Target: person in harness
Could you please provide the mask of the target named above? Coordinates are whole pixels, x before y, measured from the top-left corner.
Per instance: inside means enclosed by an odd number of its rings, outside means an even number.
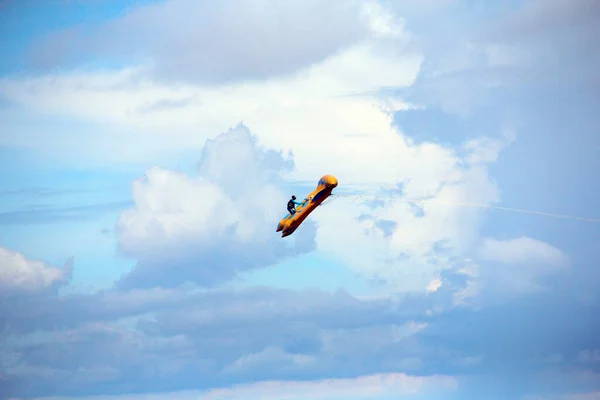
[[[292,215],[294,215],[296,212],[295,206],[297,205],[301,205],[302,203],[303,202],[296,201],[296,196],[294,195],[293,194],[290,200],[289,200],[287,204],[287,208],[288,212]]]

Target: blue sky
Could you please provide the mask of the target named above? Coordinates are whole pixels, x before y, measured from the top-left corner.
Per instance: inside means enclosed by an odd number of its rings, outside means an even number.
[[[2,337],[0,397],[15,399],[376,399],[596,399],[600,394],[600,353],[599,296],[600,227],[597,223],[457,205],[469,202],[598,219],[600,119],[597,113],[600,60],[596,47],[600,9],[595,1],[540,0],[480,3],[456,0],[378,2],[266,1],[215,2],[174,0],[170,1],[6,1],[0,7],[0,318]],[[325,173],[337,176],[339,197],[315,211],[292,236],[282,239],[275,229],[290,195],[305,196]],[[418,207],[409,200],[429,200]]]

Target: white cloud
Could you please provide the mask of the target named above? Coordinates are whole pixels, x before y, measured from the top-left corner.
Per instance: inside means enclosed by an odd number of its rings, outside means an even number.
[[[426,288],[428,292],[435,292],[443,285],[442,281],[438,278],[434,278],[428,285],[427,288]]]
[[[0,92],[9,100],[23,106],[37,115],[55,115],[87,120],[105,127],[104,132],[88,135],[84,132],[71,133],[66,141],[64,133],[53,133],[58,142],[50,147],[57,154],[74,139],[86,134],[86,143],[71,149],[71,155],[81,158],[82,162],[128,161],[151,160],[158,154],[169,151],[200,149],[206,139],[242,121],[258,135],[264,145],[272,148],[293,149],[298,168],[294,175],[301,179],[316,180],[328,170],[345,182],[391,181],[404,175],[403,171],[408,165],[402,161],[412,153],[405,141],[390,125],[389,107],[408,107],[390,99],[381,99],[376,93],[380,88],[404,86],[412,83],[420,64],[420,56],[402,51],[411,40],[401,26],[382,34],[380,26],[372,36],[329,56],[320,63],[304,67],[294,75],[257,81],[210,86],[183,83],[176,86],[151,81],[143,72],[143,66],[116,71],[98,72],[77,72],[29,78],[5,78],[0,81]],[[49,126],[43,126],[36,135],[2,135],[2,143],[34,146],[44,152],[49,142],[38,140],[39,134],[47,138]],[[369,19],[378,26],[389,18],[383,9],[372,8]],[[164,107],[151,113],[141,112],[154,104],[177,104],[180,107]],[[345,161],[349,155],[355,156],[355,162],[351,166]],[[14,116],[10,128],[15,130]],[[114,142],[120,143],[115,152]]]
[[[568,257],[560,250],[555,247],[543,242],[527,237],[521,237],[519,238],[504,240],[499,240],[487,238],[482,241],[482,246],[480,252],[480,258],[485,261],[494,261],[509,265],[515,265],[521,267],[525,264],[534,265],[540,265],[544,268],[552,269],[565,266],[568,262]]]
[[[372,35],[345,48],[330,40],[323,47],[337,49],[301,59],[281,58],[280,66],[269,66],[267,57],[258,60],[250,74],[270,76],[269,80],[208,86],[190,83],[199,79],[227,80],[247,66],[243,58],[255,50],[251,48],[221,71],[210,71],[217,63],[198,68],[198,53],[182,53],[177,46],[190,38],[179,37],[172,49],[159,49],[158,55],[181,53],[189,69],[179,76],[193,79],[177,86],[148,80],[146,65],[118,72],[82,73],[0,81],[0,92],[25,107],[24,114],[10,114],[11,131],[0,120],[0,143],[24,145],[61,155],[67,148],[85,162],[154,161],[163,151],[204,150],[197,177],[155,167],[133,185],[135,207],[123,214],[120,223],[121,249],[140,263],[129,279],[130,286],[174,286],[187,279],[205,283],[232,277],[238,269],[260,266],[285,256],[284,245],[313,240],[313,220],[319,223],[317,238],[319,249],[347,262],[348,266],[368,277],[383,280],[391,291],[430,291],[420,307],[406,299],[404,312],[418,320],[425,308],[428,324],[414,321],[398,328],[390,324],[404,322],[375,302],[365,306],[349,298],[337,303],[326,296],[308,293],[304,305],[294,294],[282,297],[239,296],[193,297],[165,289],[147,294],[99,295],[99,304],[131,302],[118,308],[130,312],[156,311],[135,327],[140,335],[125,335],[121,351],[103,352],[82,336],[57,353],[55,343],[24,349],[41,391],[62,388],[93,390],[84,378],[108,376],[118,370],[131,388],[146,388],[155,381],[172,386],[207,384],[229,364],[228,372],[254,370],[272,378],[280,365],[315,376],[424,368],[428,371],[472,366],[485,361],[487,371],[496,371],[513,358],[518,368],[523,353],[537,353],[545,341],[555,346],[558,332],[537,346],[517,346],[497,329],[489,329],[499,309],[473,315],[465,313],[470,324],[456,324],[452,314],[436,322],[433,311],[455,283],[443,273],[452,267],[468,281],[454,296],[455,305],[492,290],[504,298],[540,288],[539,278],[562,268],[568,261],[562,252],[547,244],[527,238],[510,240],[478,239],[485,210],[432,203],[416,206],[399,199],[384,202],[382,207],[361,206],[342,199],[318,210],[292,238],[283,242],[273,230],[287,200],[277,183],[286,175],[314,182],[324,173],[332,173],[340,179],[340,191],[352,184],[389,188],[402,183],[404,198],[428,197],[439,202],[495,203],[501,197],[487,170],[511,139],[478,138],[454,149],[431,143],[416,145],[391,127],[392,111],[413,106],[378,93],[380,88],[412,85],[423,58],[406,50],[413,44],[400,19],[372,3],[366,14]],[[262,382],[204,393],[188,392],[133,396],[119,398],[223,398],[227,399],[366,398],[425,394],[417,387],[451,391],[456,385],[455,379],[388,374],[346,379],[296,382],[280,381]],[[428,88],[462,114],[496,82],[471,76],[471,66],[513,64],[520,54],[489,52],[490,46],[470,46],[467,42],[462,50],[447,45],[448,58],[431,75],[440,79]],[[45,326],[77,323],[77,318],[115,318],[119,313],[103,307],[74,298],[62,313],[44,313]],[[243,127],[205,144],[207,138],[224,131],[242,119],[269,149],[293,150],[296,169],[273,153],[264,153],[249,141]],[[58,116],[96,124],[98,131],[69,127],[73,132],[64,137],[61,127],[46,127],[43,118]],[[540,316],[537,310],[504,310],[515,322]],[[536,326],[517,332],[517,345],[541,336]],[[239,33],[264,17],[239,21],[239,13],[223,20],[244,25]],[[90,368],[60,354],[76,354],[81,351]],[[195,33],[206,28],[191,16],[193,27],[182,27],[182,31]],[[155,363],[159,343],[168,344],[163,362]],[[31,115],[38,117],[39,132],[28,131]],[[158,66],[164,77],[175,66],[168,61]],[[176,299],[185,299],[188,306],[163,307]],[[23,325],[37,326],[25,319],[30,315],[17,310]],[[384,231],[379,227],[390,220],[396,227]],[[580,353],[581,359],[591,360],[595,353]],[[323,14],[313,20],[323,29]],[[436,340],[436,330],[448,335]],[[217,374],[203,374],[211,366]],[[174,11],[186,17],[184,8]],[[445,363],[449,354],[456,362]],[[110,336],[103,343],[116,343]]]
[[[457,389],[457,383],[454,378],[442,376],[416,377],[398,373],[391,373],[344,379],[331,379],[316,381],[297,382],[293,381],[280,382],[274,381],[243,385],[229,389],[212,390],[200,398],[205,400],[220,399],[224,400],[251,399],[273,400],[328,399],[370,399],[391,396],[398,398],[410,397],[432,391],[438,394],[447,394]]]
[[[459,387],[456,378],[445,376],[414,376],[398,373],[366,375],[353,378],[344,378],[308,381],[266,381],[243,385],[234,386],[226,389],[214,389],[207,392],[195,391],[189,391],[119,395],[120,400],[161,400],[165,399],[184,400],[308,400],[347,400],[386,399],[391,396],[396,399],[411,398],[415,396],[431,394],[443,396],[453,392]],[[106,396],[88,396],[84,397],[60,397],[64,400],[106,400],[114,397]],[[38,400],[55,400],[54,396],[35,399]]]
[[[466,305],[469,304],[470,300],[477,297],[481,292],[481,282],[474,279],[471,279],[466,282],[465,286],[457,291],[453,295],[453,305],[456,306]]]
[[[225,373],[237,373],[246,374],[249,372],[263,369],[284,371],[293,368],[312,367],[317,360],[315,357],[301,354],[290,354],[277,347],[269,347],[259,352],[242,356],[223,369]]]
[[[394,341],[399,341],[412,336],[424,330],[429,325],[426,323],[416,323],[413,321],[411,321],[399,327],[395,325],[392,326],[392,333]]]
[[[470,163],[473,164],[489,162],[495,162],[502,149],[515,140],[515,135],[510,130],[504,133],[505,141],[486,138],[475,139],[468,141],[465,145],[465,149],[472,151],[466,160]]]
[[[486,167],[479,158],[475,166],[451,150],[432,144],[427,143],[413,148],[412,157],[407,160],[410,167],[406,183],[403,187],[404,195],[386,200],[386,195],[380,196],[386,204],[380,208],[361,207],[343,199],[336,199],[334,205],[326,208],[315,217],[319,222],[317,240],[320,250],[340,258],[352,268],[372,278],[381,279],[389,283],[388,289],[395,291],[426,291],[439,275],[440,271],[455,266],[456,258],[465,258],[476,248],[484,211],[476,208],[455,206],[455,204],[474,203],[493,203],[499,199],[498,190],[490,180]],[[495,141],[484,141],[477,150],[489,153],[502,149]],[[396,225],[389,236],[376,225],[380,221],[394,221]],[[417,206],[404,200],[427,198],[432,201]],[[363,213],[369,217],[355,221]],[[489,145],[489,149],[481,148]]]
[[[99,57],[106,59],[113,57],[148,61],[148,70],[162,80],[173,82],[185,80],[211,84],[252,79],[264,79],[271,76],[291,74],[298,68],[320,61],[328,55],[352,44],[368,35],[370,24],[363,14],[364,2],[359,1],[322,3],[316,0],[301,1],[245,0],[229,3],[189,0],[170,0],[133,8],[123,16],[107,23],[89,27],[77,27],[58,32],[36,42],[32,52],[35,61],[42,67]]]
[[[41,261],[27,259],[24,255],[6,248],[0,246],[0,292],[5,295],[20,293],[27,293],[31,294],[57,288],[69,280],[72,272],[72,261],[69,261],[62,269],[54,266],[49,265]]]
[[[464,266],[455,270],[457,274],[465,279],[465,283],[453,295],[453,302],[454,306],[465,305],[479,307],[485,304],[496,303],[519,296],[527,295],[548,290],[548,286],[543,280],[555,276],[559,273],[565,271],[570,262],[568,255],[559,249],[546,243],[527,237],[521,237],[507,240],[501,240],[490,238],[483,238],[474,244],[472,253],[474,260],[464,260]]]
[[[34,112],[76,117],[102,124],[109,131],[99,139],[86,141],[93,149],[77,148],[78,157],[100,162],[149,160],[165,151],[200,150],[208,138],[240,121],[247,125],[266,148],[293,150],[295,166],[289,178],[313,182],[326,173],[334,174],[340,181],[339,192],[353,184],[390,188],[402,182],[405,195],[410,198],[431,197],[435,200],[455,202],[495,202],[499,197],[495,185],[490,182],[485,163],[494,161],[499,151],[510,142],[484,139],[466,146],[467,156],[462,157],[455,150],[431,143],[415,145],[392,126],[392,111],[413,106],[379,92],[383,88],[403,87],[413,84],[423,58],[412,51],[413,39],[398,16],[374,2],[365,2],[359,13],[371,31],[367,36],[317,62],[298,70],[296,75],[212,86],[184,83],[174,86],[148,80],[143,67],[111,72],[83,72],[34,78],[0,80],[0,93]],[[423,205],[424,217],[415,216],[415,208],[402,202],[390,202],[383,208],[368,211],[373,218],[362,222],[354,220],[365,209],[339,199],[310,218],[320,224],[317,241],[320,249],[346,261],[352,268],[374,278],[390,281],[395,290],[424,290],[442,269],[450,267],[450,259],[468,253],[477,237],[482,214],[480,210],[432,204]],[[149,184],[136,183],[133,190],[139,208],[123,215],[121,242],[123,250],[136,257],[155,258],[218,243],[227,236],[210,233],[205,227],[211,226],[218,231],[238,222],[237,234],[264,243],[271,231],[261,229],[279,219],[284,196],[270,189],[259,194],[273,202],[261,204],[262,216],[248,220],[237,213],[250,205],[224,195],[222,188],[172,172],[156,169],[149,173]],[[16,135],[2,137],[2,143],[48,147],[48,142]],[[398,223],[388,237],[374,227],[381,219]],[[180,106],[156,108],[152,113],[139,111],[157,103]],[[154,199],[155,203],[145,203],[144,196]],[[172,211],[172,206],[185,210],[179,213]],[[208,208],[197,207],[207,200]],[[243,182],[241,173],[235,181]]]
[[[511,296],[539,292],[546,289],[542,283],[541,279],[564,270],[569,264],[569,257],[559,249],[546,243],[527,237],[514,238],[516,239],[502,240],[484,238],[477,253],[480,264],[477,268],[478,273],[474,280],[479,282],[473,284],[481,289],[485,286],[486,295],[493,295],[497,298],[507,298]]]
[[[123,212],[118,221],[118,238],[121,252],[140,261],[138,265],[125,282],[146,285],[150,284],[175,285],[190,281],[209,284],[232,278],[238,271],[270,265],[295,252],[287,246],[291,242],[299,253],[312,250],[311,239],[314,235],[310,222],[304,224],[292,241],[282,241],[275,231],[279,219],[284,215],[286,198],[280,191],[281,175],[293,166],[293,161],[285,158],[279,153],[261,148],[247,129],[241,125],[206,143],[198,169],[198,177],[193,177],[155,167],[147,171],[143,179],[136,180],[132,187],[134,207]],[[170,273],[176,268],[177,274]]]

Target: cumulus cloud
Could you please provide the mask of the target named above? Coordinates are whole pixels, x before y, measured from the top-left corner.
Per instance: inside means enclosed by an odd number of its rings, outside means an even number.
[[[463,149],[469,152],[466,162],[488,167],[502,193],[487,201],[502,201],[506,204],[528,204],[531,209],[560,213],[567,210],[580,214],[586,210],[593,215],[593,207],[587,198],[597,198],[598,186],[591,172],[599,167],[595,147],[598,116],[589,105],[597,103],[597,91],[589,90],[597,84],[596,51],[592,50],[598,30],[596,6],[585,0],[574,5],[564,1],[531,1],[518,8],[487,4],[476,7],[465,2],[455,2],[452,6],[429,11],[426,18],[410,18],[408,24],[423,52],[423,62],[413,85],[397,92],[401,98],[418,106],[411,109],[397,110],[394,121],[408,137],[422,144],[432,140],[449,144],[465,143]],[[566,262],[565,254],[523,241],[521,251],[532,257],[520,259],[518,268],[497,264],[497,260],[486,259],[479,267],[466,260],[456,260],[463,279],[467,282],[457,295],[457,301],[482,293],[482,283],[489,276],[489,287],[503,287],[495,293],[496,300],[510,293],[531,293],[540,290]],[[517,237],[525,230],[534,237],[543,234],[527,221],[509,216],[504,220],[492,216],[496,231],[512,231]],[[474,234],[470,253],[462,254],[470,259],[478,252],[478,236]],[[573,235],[594,234],[579,225],[571,231]],[[464,202],[477,202],[474,184]],[[501,140],[490,137],[490,132],[501,132]],[[412,240],[411,230],[406,228],[405,240]],[[519,252],[514,241],[511,255]],[[432,27],[431,20],[444,21]],[[557,243],[563,234],[551,238]],[[549,256],[546,264],[541,251]],[[576,137],[572,126],[578,126]],[[499,152],[508,142],[511,146]],[[551,222],[539,221],[548,227]]]
[[[403,192],[383,191],[374,197],[380,204],[365,203],[362,207],[353,202],[336,199],[336,205],[315,217],[320,222],[317,237],[319,250],[340,258],[350,267],[370,278],[388,283],[388,290],[401,292],[406,291],[425,291],[437,280],[442,271],[460,266],[457,262],[470,256],[476,248],[480,229],[485,216],[484,210],[459,206],[468,203],[493,203],[499,200],[499,190],[491,181],[485,162],[477,154],[483,153],[490,155],[501,150],[509,143],[498,140],[482,140],[480,144],[463,155],[451,148],[425,143],[413,147],[408,163],[406,180],[397,182]],[[382,224],[388,221],[394,223],[383,229]],[[342,233],[338,228],[341,224],[347,227]]]
[[[197,132],[216,132],[235,118],[241,118],[259,135],[263,144],[273,148],[293,149],[296,166],[290,177],[311,181],[325,173],[334,173],[342,186],[358,183],[389,188],[401,184],[405,197],[457,202],[493,202],[499,200],[498,190],[490,180],[486,165],[497,160],[499,152],[515,139],[511,134],[498,139],[483,136],[467,142],[460,149],[428,143],[415,144],[392,126],[392,112],[409,106],[388,97],[372,94],[382,87],[399,87],[411,84],[420,62],[420,56],[400,52],[411,40],[395,16],[385,9],[372,6],[366,15],[372,28],[371,36],[290,78],[279,78],[257,83],[210,88],[188,85],[174,91],[165,86],[139,79],[135,69],[116,74],[95,74],[91,80],[106,90],[97,91],[88,86],[90,76],[86,74],[59,77],[58,93],[53,79],[51,101],[46,80],[31,82],[41,93],[34,97],[22,88],[23,82],[5,81],[4,89],[9,98],[40,110],[61,111],[81,115],[86,112],[74,98],[85,98],[98,105],[89,117],[148,131],[147,148],[169,146],[198,148]],[[335,257],[350,259],[350,265],[376,279],[395,280],[398,290],[422,290],[451,264],[450,258],[464,255],[471,248],[482,222],[481,211],[426,205],[420,212],[402,203],[391,203],[383,209],[369,212],[370,218],[356,222],[362,210],[338,204],[315,218],[321,226],[319,247],[333,252]],[[183,104],[180,109],[142,116],[122,111],[137,109],[152,98],[180,102],[192,96],[199,101],[195,104]],[[122,249],[133,256],[147,250],[147,242],[138,240],[140,232],[131,230],[121,241]],[[151,185],[135,184],[139,193],[158,190],[159,176],[169,176],[182,182],[188,178],[156,169],[149,173]],[[155,251],[152,262],[183,264],[188,256],[179,259],[171,252],[169,261]],[[395,226],[382,236],[376,229],[365,235],[370,225],[381,225],[391,220]],[[178,140],[166,140],[160,132],[166,125]],[[355,253],[348,252],[348,243],[361,240]],[[349,227],[342,236],[338,232],[339,220]],[[384,259],[373,261],[368,254],[378,254]],[[155,235],[167,233],[164,220],[161,229]],[[142,213],[138,213],[136,221],[143,225]],[[349,155],[353,155],[353,164],[345,161]],[[115,107],[115,99],[120,99],[120,108]],[[408,67],[403,73],[400,68],[403,64]],[[179,225],[171,219],[172,228]],[[162,244],[173,243],[173,237]],[[239,207],[231,202],[230,209]],[[176,253],[186,253],[181,247]]]
[[[134,207],[122,213],[117,226],[119,245],[122,253],[138,260],[137,266],[121,283],[122,287],[149,286],[176,286],[188,281],[203,285],[212,285],[235,277],[238,272],[273,264],[289,256],[314,250],[314,226],[307,222],[297,231],[299,240],[283,241],[274,231],[278,221],[285,213],[286,194],[282,193],[280,187],[284,174],[293,168],[293,160],[275,151],[261,148],[245,126],[240,125],[208,142],[202,152],[197,177],[189,177],[183,174],[157,168],[148,171],[143,179],[135,181],[132,188]]]
[[[497,196],[484,166],[462,168],[465,161],[454,149],[430,143],[415,145],[392,126],[392,112],[407,105],[379,92],[382,87],[398,87],[410,84],[419,66],[421,57],[405,49],[411,38],[404,30],[400,18],[371,2],[365,15],[373,31],[365,39],[307,68],[294,77],[276,78],[267,81],[210,88],[187,84],[177,90],[139,78],[135,70],[90,75],[86,73],[29,81],[38,91],[36,97],[24,88],[25,81],[5,80],[2,87],[10,99],[36,109],[82,116],[146,132],[145,149],[171,147],[198,148],[200,138],[222,130],[233,118],[242,120],[256,132],[265,146],[282,149],[293,149],[296,168],[289,174],[290,178],[313,182],[325,173],[332,173],[340,180],[340,190],[353,184],[391,188],[401,183],[408,197],[433,197],[444,200],[494,201]],[[427,207],[425,224],[408,209],[392,205],[375,217],[375,222],[396,221],[396,228],[388,232],[388,240],[367,238],[360,232],[364,223],[354,219],[360,209],[346,206],[335,206],[306,222],[307,229],[315,219],[322,227],[319,247],[330,249],[335,257],[353,258],[350,263],[364,269],[371,265],[372,276],[389,279],[400,271],[397,261],[386,265],[387,260],[357,261],[372,256],[368,248],[386,250],[379,253],[385,258],[392,242],[390,257],[404,259],[404,252],[420,259],[419,263],[448,264],[428,254],[442,242],[451,241],[450,246],[467,248],[480,218],[469,210]],[[187,224],[186,213],[165,215],[168,193],[190,189],[191,199],[202,197],[213,184],[155,168],[148,173],[148,183],[137,182],[134,186],[134,197],[148,196],[159,199],[155,206],[140,200],[135,212],[124,213],[121,223],[130,227],[122,230],[120,245],[125,253],[141,260],[133,276],[147,270],[144,276],[151,277],[159,264],[177,266],[193,273],[196,280],[212,280],[217,276],[201,276],[205,269],[196,267],[199,263],[212,264],[211,257],[192,241],[201,237],[203,217],[194,210],[194,224]],[[162,97],[177,101],[196,96],[197,104],[143,116],[125,112]],[[396,278],[396,282],[405,282],[407,290],[421,290],[435,278],[440,267],[435,266],[416,273],[414,266]],[[215,190],[216,203],[231,211],[244,207],[238,202],[230,202]],[[208,181],[214,182],[216,174],[226,174],[224,163],[213,172],[213,166],[204,163],[199,174],[213,174]],[[504,146],[504,142],[489,141],[476,148],[496,146],[489,151],[494,153]],[[236,219],[236,210],[219,219],[225,228]],[[247,229],[245,234],[256,234],[258,228],[239,223],[237,230]],[[229,175],[222,178],[240,186],[242,175]],[[284,201],[274,193],[264,193],[273,199],[272,210]],[[248,254],[229,250],[227,241],[219,243],[221,253]],[[349,244],[357,240],[362,241],[356,252],[347,252]],[[279,218],[274,213],[270,219],[252,219],[252,224],[259,224]],[[272,262],[280,246],[272,246],[267,253],[272,255],[268,262]],[[81,109],[83,98],[98,107]],[[231,156],[246,157],[246,152],[232,149]],[[224,269],[222,277],[229,276],[237,266]],[[186,200],[186,210],[192,211],[193,200]],[[349,228],[339,235],[340,221]],[[170,191],[159,185],[171,181]],[[170,278],[164,277],[163,283],[174,285]],[[103,142],[108,143],[115,139],[103,137]],[[166,140],[166,126],[172,137]],[[152,235],[161,241],[146,240]],[[238,259],[231,258],[234,264],[241,264]]]
[[[374,7],[368,16],[377,30],[368,39],[332,56],[292,78],[271,79],[265,82],[214,88],[183,86],[178,91],[147,81],[139,81],[135,71],[90,76],[86,74],[58,77],[59,83],[53,80],[51,93],[48,79],[38,79],[28,82],[40,91],[36,97],[23,89],[24,82],[5,80],[3,88],[11,99],[39,110],[66,112],[146,131],[145,149],[171,147],[199,148],[197,131],[203,138],[229,124],[232,118],[241,119],[256,132],[265,147],[293,150],[295,167],[288,177],[311,182],[326,173],[334,174],[340,182],[339,190],[354,184],[375,188],[380,185],[387,189],[402,185],[405,197],[457,202],[492,202],[498,200],[498,190],[490,180],[485,163],[493,162],[511,140],[482,138],[459,149],[430,143],[416,144],[393,127],[393,111],[409,106],[386,95],[377,94],[380,88],[405,86],[411,83],[420,61],[419,55],[401,52],[410,40],[389,10]],[[465,253],[476,235],[481,219],[480,211],[424,205],[425,218],[420,218],[411,207],[393,201],[382,210],[370,211],[371,220],[356,221],[363,209],[336,201],[336,205],[310,219],[319,222],[319,247],[349,261],[356,268],[377,279],[396,280],[399,290],[423,290],[448,264],[448,256],[437,254],[441,244]],[[163,181],[181,182],[178,187],[192,187],[186,183],[194,182],[194,197],[200,196],[201,184],[180,174],[155,169],[148,173],[149,184],[135,183],[134,197],[142,194],[166,196],[168,192],[158,186]],[[181,109],[150,115],[138,116],[122,111],[136,108],[154,98],[184,99],[195,94],[202,105],[185,105]],[[122,249],[135,257],[148,250],[149,242],[142,240],[137,226],[148,226],[143,218],[153,218],[150,213],[124,214],[123,221],[135,214],[136,222],[120,241]],[[160,247],[152,245],[153,262],[181,264],[190,258],[173,261],[184,249],[157,254]],[[383,239],[376,229],[366,237],[365,224],[382,225],[391,220],[395,228],[387,230]],[[170,215],[167,229],[166,220],[157,223],[163,227],[153,234],[159,236],[181,224]],[[188,239],[200,231],[200,216],[194,212],[197,221]],[[80,105],[83,98],[99,107],[82,109]],[[163,250],[176,239],[163,236]],[[221,204],[229,210],[239,209],[239,203]],[[163,129],[168,126],[173,139],[166,140]],[[348,252],[348,245],[360,240],[361,244],[352,246],[357,252]],[[235,178],[228,176],[235,185],[241,184],[241,175]],[[99,91],[89,86],[91,80],[104,89]],[[211,166],[204,164],[202,173],[210,173]],[[349,227],[340,234],[340,223]],[[102,137],[106,144],[114,139]],[[243,151],[234,156],[247,157]],[[236,213],[227,213],[228,217],[235,218]],[[190,250],[194,246],[180,244]],[[162,259],[168,253],[171,260]]]
[[[70,280],[73,268],[73,261],[69,260],[62,269],[48,264],[42,261],[28,259],[22,254],[0,246],[0,290],[3,296],[18,294],[27,294],[31,295],[55,290],[66,283]]]

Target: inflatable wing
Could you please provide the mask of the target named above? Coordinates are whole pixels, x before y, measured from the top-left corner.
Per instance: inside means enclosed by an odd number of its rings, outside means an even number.
[[[291,235],[300,225],[312,211],[331,195],[332,190],[338,185],[337,179],[331,175],[324,175],[319,181],[315,190],[309,194],[302,204],[296,207],[296,212],[293,216],[288,213],[279,223],[276,232],[282,231],[282,238]]]

